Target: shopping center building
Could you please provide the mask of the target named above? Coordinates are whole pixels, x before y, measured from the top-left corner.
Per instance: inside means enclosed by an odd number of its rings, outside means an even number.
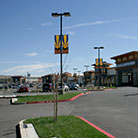
[[[116,82],[117,86],[138,86],[138,51],[134,51],[127,53],[112,57],[111,59],[114,59],[116,64]]]

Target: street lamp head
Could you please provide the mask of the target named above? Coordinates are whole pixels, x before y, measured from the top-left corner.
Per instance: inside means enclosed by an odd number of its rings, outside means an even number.
[[[100,49],[104,49],[103,45],[102,47],[101,45]]]
[[[89,67],[89,65],[84,65],[84,67]]]
[[[94,49],[98,49],[98,47],[94,47]]]
[[[100,47],[94,47],[94,49],[104,49],[104,47],[102,46]]]
[[[63,15],[66,16],[71,16],[70,12],[64,12]]]
[[[51,15],[54,17],[58,17],[60,15],[57,13],[52,13]]]
[[[73,68],[73,70],[77,70],[77,68]]]
[[[70,12],[65,12],[63,13],[54,13],[50,14],[54,17],[63,16],[71,16]]]

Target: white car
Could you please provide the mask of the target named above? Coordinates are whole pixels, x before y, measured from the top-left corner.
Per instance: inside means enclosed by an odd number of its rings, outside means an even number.
[[[69,91],[69,87],[65,84],[63,84],[63,91]],[[61,86],[60,84],[58,88],[59,88],[60,90]]]
[[[66,85],[64,85],[63,88],[64,91],[69,91],[69,87]]]

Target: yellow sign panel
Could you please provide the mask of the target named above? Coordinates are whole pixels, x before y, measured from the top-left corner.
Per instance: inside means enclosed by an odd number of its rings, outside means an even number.
[[[63,52],[62,50],[63,54],[68,54],[68,35],[63,35],[62,39],[63,37],[62,42],[63,50],[62,48]]]
[[[102,66],[103,64],[103,59],[96,59],[96,66],[100,66],[98,65]]]
[[[60,54],[62,52],[62,54],[68,54],[68,35],[62,35],[61,37],[60,35],[55,35],[55,54]],[[61,41],[62,41],[62,47],[61,47]],[[61,48],[62,48],[62,49]]]
[[[61,42],[60,35],[55,35],[55,54],[60,54],[60,50]]]

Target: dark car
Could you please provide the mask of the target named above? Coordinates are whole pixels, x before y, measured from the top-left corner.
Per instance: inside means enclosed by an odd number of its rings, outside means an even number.
[[[25,86],[21,86],[20,88],[19,86],[18,92],[29,92],[29,87]]]
[[[48,91],[52,92],[52,84],[48,83],[44,83],[46,84],[43,84],[43,92],[48,92]]]
[[[78,88],[76,84],[74,83],[70,83],[72,84],[68,84],[70,90],[78,90]]]

